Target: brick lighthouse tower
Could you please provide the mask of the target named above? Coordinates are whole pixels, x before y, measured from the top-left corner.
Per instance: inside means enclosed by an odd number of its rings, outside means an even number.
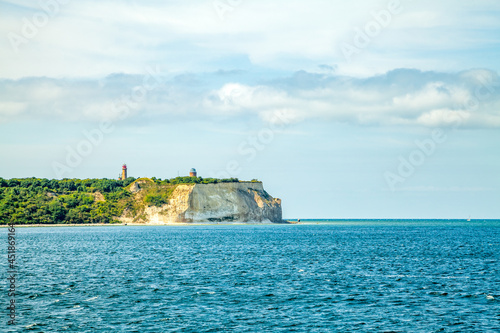
[[[197,177],[197,172],[195,168],[192,168],[189,173],[189,177]]]
[[[127,177],[127,168],[126,164],[123,164],[122,169],[122,173],[120,179],[121,180],[125,180]]]

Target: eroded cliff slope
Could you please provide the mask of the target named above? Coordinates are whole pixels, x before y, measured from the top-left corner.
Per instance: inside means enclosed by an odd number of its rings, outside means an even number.
[[[270,196],[264,189],[262,182],[240,182],[238,183],[196,184],[185,184],[177,185],[169,197],[166,204],[158,206],[145,206],[141,211],[134,214],[127,210],[119,219],[123,222],[138,222],[159,224],[183,222],[282,222],[282,215],[281,200]],[[134,190],[136,196],[141,196],[140,190],[135,185]]]

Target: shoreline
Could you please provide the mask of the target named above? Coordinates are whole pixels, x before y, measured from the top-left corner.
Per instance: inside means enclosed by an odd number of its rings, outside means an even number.
[[[87,227],[120,226],[198,226],[211,225],[215,226],[218,225],[222,226],[235,225],[280,225],[297,224],[295,223],[289,223],[249,222],[236,222],[232,223],[216,222],[198,222],[190,223],[180,222],[178,223],[155,224],[151,223],[146,224],[144,223],[116,223],[110,224],[106,223],[84,224],[27,224],[23,225],[19,224],[14,224],[15,228],[42,227]],[[0,228],[9,228],[9,225],[0,225]]]
[[[481,225],[486,222],[493,222],[500,225],[500,219],[476,219],[469,221],[458,219],[420,219],[422,220],[409,219],[405,220],[401,219],[393,219],[381,220],[375,219],[371,220],[367,219],[363,219],[315,220],[303,220],[298,223],[292,219],[287,221],[279,222],[190,222],[156,223],[93,223],[71,224],[14,224],[14,227],[18,228],[41,227],[103,227],[144,226],[168,226],[172,227],[187,226],[224,226],[247,225],[318,225],[349,225],[353,226],[358,225],[389,225],[401,226],[407,223],[424,226],[428,223],[435,223],[447,225],[451,224],[460,225]],[[0,228],[9,228],[9,224],[1,224]]]

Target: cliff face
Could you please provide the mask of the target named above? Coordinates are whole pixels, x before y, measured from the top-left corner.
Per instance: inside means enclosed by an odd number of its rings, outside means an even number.
[[[270,196],[263,188],[263,184],[259,182],[251,183],[240,182],[239,183],[196,184],[178,185],[174,190],[167,203],[161,207],[147,206],[142,215],[142,220],[147,223],[159,224],[181,222],[282,222],[281,200]],[[131,218],[121,217],[122,222],[129,222]]]
[[[221,183],[219,184],[198,184],[194,186],[189,197],[189,207],[184,214],[184,218],[188,221],[194,222],[201,221],[239,221],[248,222],[253,221],[260,222],[264,221],[277,222],[281,222],[282,218],[281,200],[271,197],[268,193],[264,191],[262,183]]]

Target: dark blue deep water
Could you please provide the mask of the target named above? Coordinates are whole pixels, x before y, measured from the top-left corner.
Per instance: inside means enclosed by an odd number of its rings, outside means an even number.
[[[465,223],[425,222],[358,222],[284,225],[142,226],[17,228],[18,274],[17,314],[18,324],[14,327],[7,326],[7,283],[3,278],[1,299],[4,314],[0,324],[0,331],[55,332],[318,332],[500,332],[500,222]],[[6,270],[6,229],[1,229],[3,249],[1,269]]]

